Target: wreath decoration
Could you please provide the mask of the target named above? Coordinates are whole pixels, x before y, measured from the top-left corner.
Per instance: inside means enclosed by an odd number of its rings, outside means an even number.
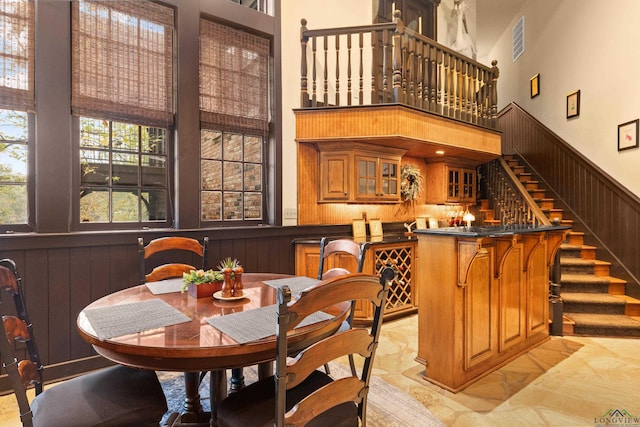
[[[401,197],[404,202],[409,202],[417,200],[423,189],[423,177],[421,171],[417,166],[410,164],[406,164],[402,166],[401,173]]]

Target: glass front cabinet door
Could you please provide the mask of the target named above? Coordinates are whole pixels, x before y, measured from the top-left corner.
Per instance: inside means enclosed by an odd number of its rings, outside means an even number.
[[[400,195],[400,158],[391,158],[360,155],[355,155],[355,161],[357,166],[356,187],[356,199],[362,201],[399,201]]]

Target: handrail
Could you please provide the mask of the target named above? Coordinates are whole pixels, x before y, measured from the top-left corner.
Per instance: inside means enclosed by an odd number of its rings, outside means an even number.
[[[459,120],[495,129],[497,121],[497,80],[499,73],[496,60],[492,61],[492,67],[487,67],[403,25],[399,11],[395,11],[393,22],[335,28],[308,30],[306,18],[301,20],[301,85],[300,104],[302,108],[384,104],[398,103]],[[342,46],[346,41],[346,49]]]
[[[495,217],[500,220],[502,225],[550,225],[551,221],[547,217],[503,158],[500,157],[482,166],[484,171],[483,175],[485,179],[486,190],[489,200],[492,200]]]

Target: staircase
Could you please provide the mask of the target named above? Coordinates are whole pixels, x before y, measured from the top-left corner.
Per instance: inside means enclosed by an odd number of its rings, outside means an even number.
[[[632,337],[640,337],[640,301],[625,294],[625,280],[610,276],[610,263],[596,259],[598,247],[585,244],[585,233],[576,229],[574,222],[558,205],[554,199],[549,197],[545,189],[540,187],[540,183],[534,175],[525,168],[516,156],[504,156],[506,162],[541,209],[550,220],[560,220],[561,224],[573,226],[568,238],[561,246],[559,251],[561,296],[563,300],[564,315],[563,320],[563,334],[570,335]],[[485,205],[481,204],[480,211],[483,215],[485,224],[498,224],[499,220],[494,219],[492,211]]]

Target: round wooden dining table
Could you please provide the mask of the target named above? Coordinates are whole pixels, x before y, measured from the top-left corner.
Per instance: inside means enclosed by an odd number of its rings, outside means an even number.
[[[253,365],[269,366],[276,357],[276,316],[274,311],[274,335],[253,341],[241,344],[208,323],[205,319],[237,313],[276,304],[276,289],[263,281],[295,277],[289,275],[266,273],[244,273],[243,278],[243,298],[232,301],[222,301],[211,297],[198,299],[181,292],[153,294],[146,285],[140,285],[115,292],[93,302],[80,312],[77,319],[77,328],[81,337],[93,346],[97,353],[119,364],[148,370],[185,372],[186,402],[184,411],[176,425],[209,425],[209,420],[203,421],[207,417],[211,418],[210,425],[215,425],[215,405],[227,394],[226,369],[240,368]],[[187,316],[191,321],[101,340],[98,336],[86,315],[85,310],[145,301],[156,298],[161,299]],[[334,333],[349,313],[349,304],[345,303],[325,310],[332,318],[296,329],[288,335],[289,347],[295,352],[296,348],[306,346]],[[211,371],[211,415],[201,413],[198,392],[198,372]]]

